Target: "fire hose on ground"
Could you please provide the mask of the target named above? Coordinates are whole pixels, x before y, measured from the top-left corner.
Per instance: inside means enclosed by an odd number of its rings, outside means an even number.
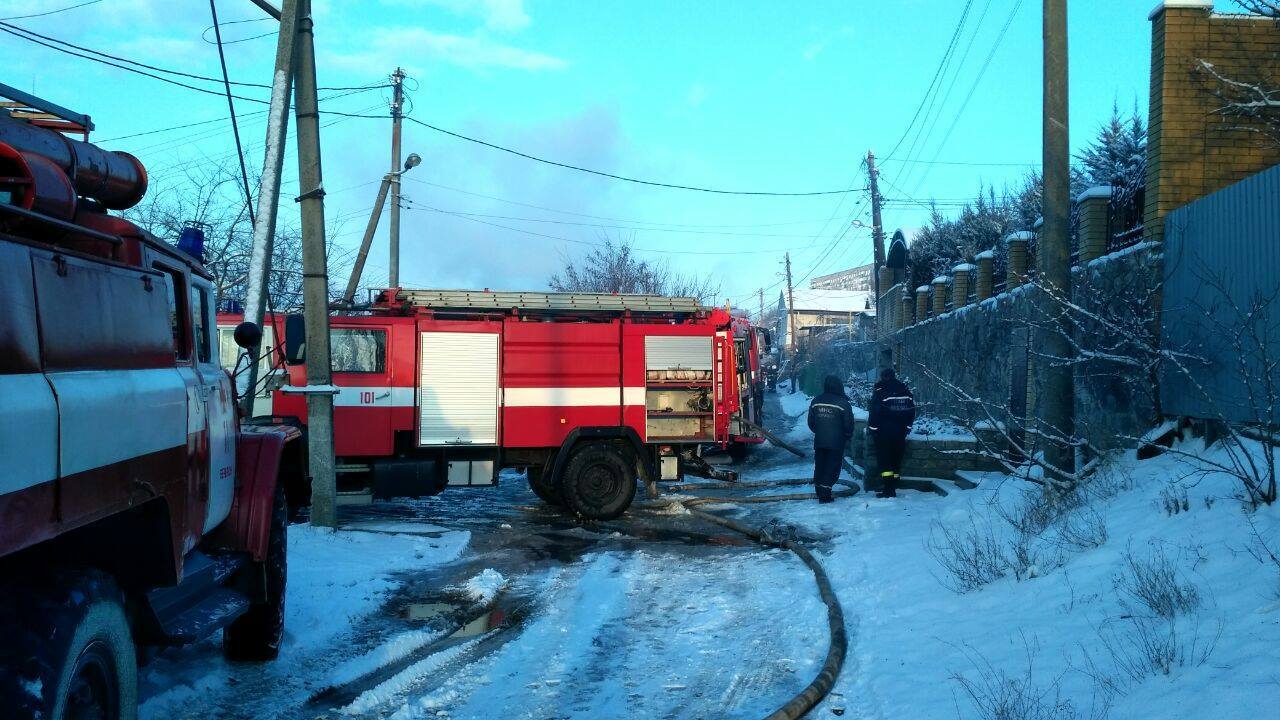
[[[696,508],[700,505],[725,504],[749,504],[817,499],[816,493],[795,493],[791,494],[736,498],[703,496],[680,500],[681,506],[693,516],[737,532],[764,546],[785,549],[799,557],[813,574],[822,600],[827,608],[829,632],[829,644],[826,656],[817,675],[803,690],[765,718],[767,720],[795,720],[806,715],[831,692],[843,666],[848,642],[842,609],[830,580],[820,562],[808,549],[789,537],[777,537],[766,530]],[[668,490],[703,489],[733,489],[808,484],[812,479],[788,479],[772,482],[734,483],[699,483],[670,486]],[[861,491],[857,484],[839,479],[848,489],[833,492],[834,497],[851,497]],[[802,457],[803,453],[776,440],[780,446]],[[846,461],[851,473],[858,475]]]

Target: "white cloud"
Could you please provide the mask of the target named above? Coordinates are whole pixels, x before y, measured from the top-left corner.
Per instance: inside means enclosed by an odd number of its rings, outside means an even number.
[[[519,48],[493,40],[481,34],[467,36],[438,33],[421,28],[382,28],[366,34],[368,40],[359,51],[330,53],[327,58],[330,68],[365,73],[380,73],[397,64],[421,73],[430,62],[441,61],[472,69],[504,68],[531,71],[561,70],[569,65],[564,59],[538,52]]]
[[[837,40],[850,35],[854,32],[855,28],[849,25],[844,25],[832,32],[827,33],[822,37],[809,45],[803,50],[802,55],[806,61],[811,61],[815,59]]]
[[[706,100],[708,93],[706,86],[701,83],[693,83],[688,90],[686,100],[687,104],[691,107],[698,107]]]
[[[476,16],[482,19],[487,29],[509,32],[521,30],[529,25],[531,20],[525,9],[523,0],[398,0],[398,2],[409,5],[431,5],[443,8],[458,15]]]

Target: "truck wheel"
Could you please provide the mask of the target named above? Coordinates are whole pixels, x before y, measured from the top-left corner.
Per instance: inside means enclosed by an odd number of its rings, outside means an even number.
[[[265,598],[260,602],[255,602],[246,613],[225,628],[223,639],[224,656],[233,661],[263,661],[275,659],[278,655],[283,636],[287,573],[287,543],[288,505],[283,487],[278,485],[273,503],[270,533],[265,563],[250,565],[248,572],[262,573],[265,580]]]
[[[729,456],[735,463],[739,463],[745,460],[749,453],[751,445],[744,443],[730,443],[727,448],[727,452]]]
[[[0,654],[0,707],[6,708],[6,717],[69,720],[100,718],[107,720],[133,720],[137,709],[137,658],[122,594],[112,577],[98,571],[85,571],[57,577],[41,587],[5,587],[0,592],[11,595],[0,609],[0,622],[6,635]]]
[[[566,466],[560,482],[560,492],[566,507],[580,517],[591,520],[609,520],[619,517],[632,504],[636,491],[635,473],[621,452],[615,448],[602,443],[591,443],[575,450]]]
[[[542,467],[530,467],[526,470],[530,489],[543,501],[554,506],[562,506],[564,502],[559,490],[554,483],[549,482],[554,455]]]

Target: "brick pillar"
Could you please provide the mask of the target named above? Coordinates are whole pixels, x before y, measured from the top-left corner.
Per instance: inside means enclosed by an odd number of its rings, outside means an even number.
[[[901,329],[915,323],[914,314],[916,300],[904,289],[900,301],[899,321],[898,326]]]
[[[935,316],[940,315],[946,312],[947,296],[948,298],[947,287],[950,279],[945,276],[938,276],[932,281],[933,293],[933,313]]]
[[[976,295],[979,302],[992,296],[994,287],[994,253],[991,249],[975,255],[977,268],[976,279]]]
[[[976,266],[966,263],[953,267],[952,308],[961,308],[969,303],[969,292],[974,274],[976,270]]]
[[[1029,266],[1029,244],[1034,235],[1030,232],[1023,231],[1010,234],[1005,240],[1008,247],[1008,276],[1007,283],[1010,290],[1026,283]]]
[[[1085,191],[1077,197],[1077,209],[1079,220],[1079,262],[1084,263],[1106,254],[1108,245],[1108,209],[1112,191],[1111,186],[1096,186]]]
[[[916,288],[916,312],[915,314],[917,321],[923,321],[929,317],[930,303],[930,286],[926,285]]]

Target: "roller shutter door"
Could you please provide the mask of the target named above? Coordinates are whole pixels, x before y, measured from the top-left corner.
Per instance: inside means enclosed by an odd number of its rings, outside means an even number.
[[[646,336],[646,370],[669,370],[674,369],[697,370],[711,370],[713,366],[712,338],[708,336]]]
[[[497,445],[499,335],[494,333],[422,332],[420,336],[419,423],[419,444],[423,446],[468,445]]]

